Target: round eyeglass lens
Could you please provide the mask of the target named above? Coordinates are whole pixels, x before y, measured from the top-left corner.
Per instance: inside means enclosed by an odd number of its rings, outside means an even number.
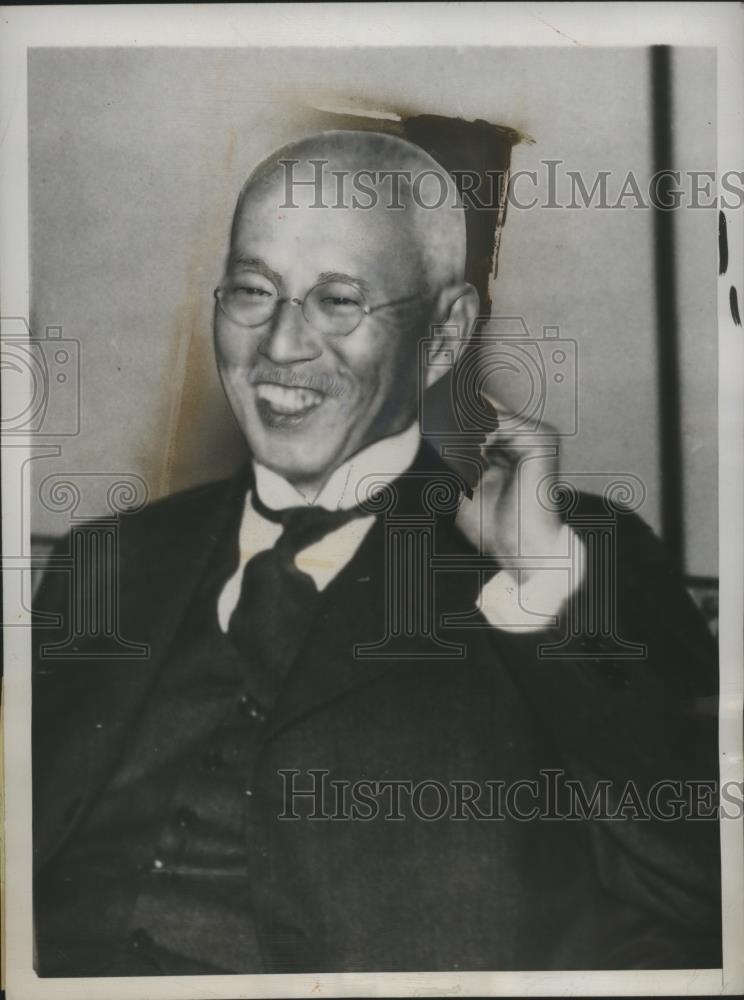
[[[268,321],[277,307],[278,292],[272,283],[262,275],[247,273],[231,279],[220,291],[220,301],[227,315],[238,324],[246,326],[257,326]]]
[[[348,283],[334,280],[321,283],[310,290],[305,300],[303,308],[307,321],[320,332],[332,336],[346,336],[358,326],[365,314],[366,304],[363,296],[357,287]]]

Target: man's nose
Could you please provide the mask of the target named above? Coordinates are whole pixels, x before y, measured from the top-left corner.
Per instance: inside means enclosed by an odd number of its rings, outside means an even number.
[[[276,364],[288,364],[317,358],[323,352],[320,337],[307,322],[299,299],[281,300],[269,325],[269,329],[259,345],[259,352]]]

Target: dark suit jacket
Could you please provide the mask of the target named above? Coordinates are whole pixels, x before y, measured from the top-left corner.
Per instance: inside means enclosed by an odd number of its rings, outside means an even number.
[[[321,613],[284,685],[265,732],[245,819],[253,876],[253,907],[264,952],[264,968],[240,971],[371,971],[457,969],[663,968],[720,965],[718,824],[710,821],[567,821],[374,819],[369,821],[277,820],[283,808],[280,769],[299,769],[298,784],[308,784],[307,769],[328,769],[330,778],[484,783],[538,778],[539,768],[562,768],[590,792],[599,780],[608,782],[615,802],[629,778],[642,795],[661,779],[717,779],[716,662],[713,641],[681,585],[665,564],[658,541],[639,519],[630,514],[618,517],[617,624],[622,638],[647,645],[645,660],[586,659],[597,640],[577,638],[567,659],[542,659],[537,648],[550,635],[513,635],[490,627],[476,611],[469,627],[443,629],[441,638],[466,645],[466,658],[433,659],[430,644],[420,645],[421,658],[355,659],[352,647],[383,638],[385,614],[385,524],[379,519],[352,560],[324,591]],[[246,482],[239,477],[174,496],[121,519],[119,537],[120,635],[150,647],[146,659],[110,659],[101,653],[101,638],[77,640],[68,660],[39,656],[39,646],[60,641],[68,632],[71,601],[68,572],[48,572],[34,606],[37,613],[61,615],[59,628],[38,627],[34,673],[34,850],[38,872],[50,865],[111,773],[126,741],[131,721],[147,697],[217,540],[237,530]],[[436,613],[472,607],[479,586],[475,574],[453,570],[436,574]],[[437,522],[437,552],[462,554],[468,548],[447,514]],[[583,498],[584,510],[598,510],[597,498]]]

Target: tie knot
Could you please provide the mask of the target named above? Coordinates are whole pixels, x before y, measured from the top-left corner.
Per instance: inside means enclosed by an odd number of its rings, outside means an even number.
[[[325,536],[363,513],[357,506],[347,510],[330,511],[320,506],[307,505],[276,510],[266,507],[253,489],[251,497],[254,508],[263,518],[282,524],[283,531],[276,545],[293,555],[320,540]]]

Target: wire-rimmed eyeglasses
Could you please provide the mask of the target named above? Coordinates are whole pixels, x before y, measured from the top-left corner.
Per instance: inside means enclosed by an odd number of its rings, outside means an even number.
[[[303,299],[282,297],[272,282],[260,274],[244,273],[215,288],[214,294],[221,311],[235,324],[248,328],[260,327],[272,319],[282,303],[300,307],[308,324],[323,335],[338,337],[350,335],[367,316],[381,309],[403,304],[422,297],[416,294],[372,306],[368,304],[360,288],[347,281],[335,279],[321,281],[310,289]]]

